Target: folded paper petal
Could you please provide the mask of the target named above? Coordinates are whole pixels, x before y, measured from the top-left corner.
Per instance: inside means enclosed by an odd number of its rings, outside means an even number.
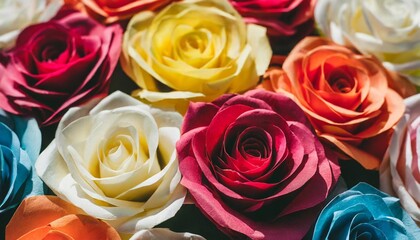
[[[162,100],[170,99],[173,105],[178,100],[180,105],[184,105],[185,99],[196,101],[210,101],[227,92],[242,92],[254,87],[268,66],[272,54],[266,35],[266,28],[252,24],[246,25],[236,10],[225,0],[221,1],[209,0],[189,0],[176,2],[156,12],[144,11],[133,16],[128,25],[124,35],[121,60],[122,69],[146,92],[160,92],[159,96]]]
[[[151,228],[174,215],[183,204],[186,192],[184,188],[179,184],[181,177],[178,167],[178,162],[175,150],[175,142],[179,139],[182,116],[176,112],[151,107],[121,92],[118,91],[99,101],[95,100],[84,106],[72,108],[64,115],[57,128],[56,137],[51,143],[41,154],[36,163],[37,173],[52,190],[60,197],[78,206],[90,215],[102,219],[123,233],[134,233],[139,230]]]
[[[63,4],[63,0],[36,0],[29,3],[25,1],[19,0],[16,1],[12,0],[6,0],[2,2],[0,9],[0,15],[3,16],[0,25],[0,49],[8,49],[14,46],[16,39],[21,31],[25,28],[31,25],[38,23],[47,21],[54,17],[60,8]]]
[[[183,133],[177,144],[177,149],[180,160],[180,169],[183,175],[181,183],[188,189],[197,207],[221,230],[233,238],[276,239],[280,235],[288,239],[300,239],[305,235],[337,180],[340,173],[334,156],[320,143],[304,113],[293,100],[283,95],[255,89],[242,95],[225,94],[211,103],[192,103],[187,111],[182,128]]]
[[[288,53],[296,43],[304,37],[312,32],[315,26],[314,19],[314,13],[315,1],[309,0],[292,0],[276,1],[254,0],[229,0],[234,7],[244,18],[247,23],[256,24],[263,26],[267,28],[267,34],[274,51],[277,53]]]
[[[402,118],[396,126],[390,142],[388,150],[380,169],[380,183],[381,190],[399,198],[402,206],[418,224],[420,221],[420,210],[419,206],[420,198],[420,176],[419,161],[420,151],[419,147],[420,135],[420,113],[419,109],[420,103],[420,95],[418,94],[404,100],[406,107],[405,113]]]
[[[0,106],[7,111],[15,114],[35,117],[41,125],[50,125],[58,122],[68,108],[84,103],[93,98],[103,96],[108,92],[111,75],[118,61],[122,34],[122,28],[117,25],[106,27],[79,12],[62,10],[53,20],[43,23],[32,25],[22,31],[17,38],[16,46],[5,54],[5,61],[0,64],[0,73],[1,77],[0,86]]]
[[[320,137],[330,142],[337,148],[337,152],[345,159],[354,159],[367,169],[378,169],[387,146],[392,128],[402,116],[404,109],[404,105],[401,96],[389,87],[388,83],[393,82],[392,76],[375,58],[361,55],[346,47],[337,45],[323,38],[317,37],[307,37],[298,44],[284,62],[281,69],[274,67],[269,69],[265,75],[265,79],[259,87],[276,92],[285,93],[296,101],[303,109]]]
[[[154,229],[146,230],[142,230],[138,232],[131,237],[130,236],[130,240],[153,240],[164,239],[183,240],[204,240],[204,238],[198,235],[189,233],[182,233],[172,232],[171,230],[162,228],[152,228]]]
[[[40,151],[41,145],[41,133],[35,119],[25,119],[5,112],[0,109],[0,181],[1,185],[0,196],[0,213],[2,217],[0,220],[0,230],[2,232],[14,211],[19,204],[25,197],[34,195],[43,194],[44,190],[43,183],[37,175],[34,169],[34,165]]]
[[[6,239],[59,239],[63,238],[76,239],[86,238],[93,239],[120,239],[118,233],[110,226],[104,222],[90,216],[84,214],[82,210],[71,204],[55,196],[37,196],[25,199],[18,208],[8,225],[6,231]]]
[[[420,235],[420,230],[414,222],[409,216],[401,207],[398,200],[384,193],[365,183],[360,183],[351,189],[338,195],[332,200],[328,204],[322,211],[316,223],[313,235],[313,239],[327,239],[331,238],[344,239],[356,239],[366,235],[376,239],[386,238],[395,239],[417,239]]]
[[[354,47],[360,52],[366,55],[372,55],[378,58],[382,62],[384,66],[390,70],[398,72],[407,77],[410,81],[416,85],[420,85],[420,73],[419,69],[420,65],[417,54],[420,48],[420,21],[418,15],[418,11],[420,8],[420,2],[410,0],[398,1],[391,1],[386,4],[376,0],[367,2],[362,0],[353,1],[345,0],[336,1],[334,0],[321,0],[316,4],[315,13],[315,18],[321,32],[338,44],[343,44]]]

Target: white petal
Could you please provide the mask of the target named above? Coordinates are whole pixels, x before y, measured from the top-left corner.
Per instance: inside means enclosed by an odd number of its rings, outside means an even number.
[[[187,233],[181,233],[173,232],[168,229],[158,228],[152,228],[154,229],[149,229],[141,230],[134,234],[129,240],[160,240],[164,239],[179,240],[206,240],[203,237],[195,234]]]
[[[262,76],[265,72],[269,66],[272,55],[272,51],[267,37],[266,36],[266,28],[256,25],[252,24],[248,24],[248,28],[247,33],[248,42],[252,49],[252,53],[254,60],[256,64],[256,71],[258,76]]]

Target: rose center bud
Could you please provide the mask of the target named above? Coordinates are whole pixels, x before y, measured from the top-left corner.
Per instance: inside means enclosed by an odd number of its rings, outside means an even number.
[[[107,134],[103,141],[99,144],[99,148],[97,150],[97,165],[99,171],[97,177],[103,178],[108,177],[117,176],[124,172],[130,171],[134,169],[143,161],[148,160],[147,144],[145,143],[144,136],[140,136],[133,127],[129,127],[125,128],[117,129],[111,133]]]
[[[114,168],[118,167],[119,166],[114,164],[116,163],[119,164],[119,160],[127,158],[132,153],[132,149],[131,145],[127,139],[123,136],[119,136],[115,139],[111,140],[110,146],[108,146],[109,150],[107,154],[108,156],[109,161],[109,165]]]
[[[235,179],[240,182],[245,182],[252,181],[264,175],[271,165],[271,144],[272,140],[270,135],[265,131],[257,127],[248,127],[244,129],[243,127],[234,127],[227,131],[225,139],[225,145],[220,155],[215,158],[221,160],[218,165],[222,171],[237,174],[240,178]]]
[[[350,230],[350,234],[349,239],[367,240],[374,239],[378,239],[383,237],[382,233],[378,233],[378,228],[368,222],[373,221],[373,220],[372,216],[370,216],[363,214],[359,214],[364,216],[360,217],[360,215],[358,221],[364,221],[364,223],[360,223]],[[361,218],[365,218],[363,220],[359,219]],[[380,222],[382,221],[380,220],[376,220]]]
[[[332,87],[334,91],[343,93],[347,93],[351,91],[352,87],[349,82],[345,79],[341,79],[343,78],[337,80],[333,83]]]
[[[176,45],[175,51],[172,56],[174,60],[179,61],[185,63],[194,68],[198,69],[204,67],[214,55],[214,52],[209,44],[212,34],[208,30],[204,29],[194,29],[193,27],[181,25],[176,28],[174,35],[175,47]]]
[[[349,93],[354,87],[355,83],[353,79],[349,76],[347,76],[347,74],[338,72],[340,73],[335,73],[331,74],[331,75],[328,82],[334,92],[343,93]]]
[[[242,146],[240,147],[240,151],[244,157],[245,156],[260,158],[264,158],[267,157],[267,149],[265,146],[266,143],[260,139],[256,138],[253,136],[246,136],[249,137],[242,140],[243,142],[238,145]]]
[[[41,50],[41,55],[40,53],[39,59],[43,61],[50,62],[56,60],[66,48],[68,46],[64,43],[60,42],[58,44],[46,46],[44,49]]]
[[[64,33],[57,29],[55,29],[50,31],[46,31],[42,36],[38,37],[37,42],[34,46],[38,46],[36,48],[32,49],[36,57],[39,62],[53,62],[63,63],[67,62],[68,58],[70,57],[69,54],[65,54],[69,48],[67,41],[68,34]]]
[[[199,35],[203,35],[199,32],[192,32],[194,33],[190,33],[184,36],[181,41],[181,46],[182,50],[188,51],[193,50],[197,50],[201,52],[203,52],[205,48],[206,42],[206,38]]]

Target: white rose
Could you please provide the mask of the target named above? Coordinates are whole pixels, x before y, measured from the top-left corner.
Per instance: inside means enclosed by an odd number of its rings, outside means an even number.
[[[396,71],[406,76],[416,85],[420,85],[420,1],[416,0],[318,0],[315,9],[315,18],[320,30],[334,41],[340,44],[345,44],[353,46],[364,54],[371,54],[375,56],[383,62],[384,66],[391,70]]]
[[[203,237],[195,234],[187,233],[182,233],[172,232],[171,230],[162,228],[153,228],[155,229],[142,230],[133,235],[129,240],[160,240],[164,239],[177,240],[206,240]]]
[[[40,155],[36,163],[36,169],[39,176],[54,192],[58,196],[70,202],[84,210],[87,214],[106,221],[122,233],[134,233],[139,230],[151,228],[160,223],[174,216],[184,202],[186,191],[180,184],[181,175],[178,166],[175,144],[180,136],[180,127],[183,119],[180,113],[152,108],[121,92],[115,92],[99,102],[93,102],[81,107],[71,108],[63,117],[58,126],[55,138],[47,148]]]
[[[402,206],[412,217],[416,222],[420,224],[420,137],[420,93],[406,99],[405,98],[406,110],[400,122],[397,124],[389,146],[388,152],[383,161],[380,168],[380,186],[381,190],[399,198]]]
[[[33,24],[47,21],[54,17],[63,4],[63,0],[0,0],[0,48],[9,48],[13,46],[17,37],[21,31],[23,29]]]

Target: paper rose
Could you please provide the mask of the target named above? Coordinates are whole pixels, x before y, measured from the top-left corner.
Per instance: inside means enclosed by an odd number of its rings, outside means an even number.
[[[142,230],[141,230],[135,234],[129,239],[132,240],[160,240],[164,239],[177,240],[205,240],[205,238],[201,237],[201,236],[189,233],[182,233],[172,232],[171,230],[162,228],[152,228],[154,229]]]
[[[121,239],[116,230],[104,222],[90,216],[84,214],[81,210],[67,202],[55,196],[34,196],[26,199],[21,203],[6,229],[6,239],[17,239],[21,240],[28,239],[96,239],[119,240]]]
[[[14,114],[36,117],[41,125],[50,125],[57,122],[68,108],[81,104],[94,97],[107,95],[111,75],[118,61],[121,45],[122,29],[117,25],[106,27],[81,13],[75,12],[62,11],[56,18],[48,22],[30,26],[21,32],[14,48],[7,52],[3,60],[5,64],[1,66],[2,59],[0,55],[0,107]]]
[[[417,85],[420,85],[420,59],[418,55],[420,48],[420,19],[419,15],[420,7],[420,2],[416,0],[390,0],[385,2],[381,0],[318,0],[315,10],[315,17],[318,25],[322,32],[336,42],[340,44],[347,44],[353,46],[358,50],[364,54],[371,54],[380,59],[387,68],[401,73],[409,77],[410,80]]]
[[[299,40],[308,35],[314,30],[314,14],[315,0],[273,0],[269,1],[265,0],[229,0],[234,7],[244,18],[246,22],[260,25],[266,27],[268,36],[275,52],[280,53],[288,53]]]
[[[4,229],[13,212],[24,198],[31,195],[43,194],[43,186],[42,182],[36,174],[33,166],[39,154],[41,146],[41,133],[35,119],[26,119],[11,115],[6,113],[0,109],[0,199],[0,233]]]
[[[0,27],[0,49],[12,47],[15,43],[15,41],[21,30],[30,25],[47,21],[56,15],[56,14],[64,2],[61,0],[32,0],[29,2],[26,0],[2,0],[0,3],[0,14],[1,18]]]
[[[297,45],[286,59],[281,70],[273,69],[267,72],[266,79],[262,84],[263,88],[277,92],[287,92],[304,110],[319,136],[335,145],[343,160],[349,157],[356,160],[364,167],[368,169],[377,169],[388,145],[389,136],[393,127],[403,114],[404,106],[401,96],[387,86],[392,81],[391,76],[375,58],[358,54],[343,46],[339,46],[320,37],[307,37]]]
[[[420,223],[420,170],[419,166],[420,156],[420,93],[404,100],[406,106],[406,110],[402,118],[395,128],[389,147],[388,152],[380,168],[380,188],[384,191],[399,198],[403,207],[412,217],[418,223]]]
[[[409,216],[401,207],[397,198],[391,197],[385,194],[365,183],[360,183],[351,189],[335,197],[322,211],[316,223],[312,240],[337,239],[347,239],[351,240],[360,239],[420,239],[420,230]]]
[[[179,139],[182,117],[179,113],[154,109],[121,92],[115,92],[98,103],[92,102],[86,106],[71,108],[64,116],[58,126],[55,139],[41,154],[36,163],[36,169],[39,176],[53,191],[56,195],[83,209],[87,214],[106,221],[123,233],[134,233],[141,229],[150,228],[174,216],[182,205],[187,191],[179,184],[181,178],[175,148],[175,142]]]
[[[325,200],[337,181],[340,173],[334,157],[321,144],[299,106],[290,99],[282,95],[260,90],[247,92],[243,95],[226,94],[211,103],[191,103],[183,122],[181,138],[177,144],[181,172],[183,176],[181,183],[187,188],[198,208],[225,233],[236,239],[250,238],[255,239],[276,239],[280,236],[285,239],[302,239],[314,222]]]
[[[116,1],[102,0],[65,0],[67,4],[71,5],[79,9],[88,13],[92,16],[105,23],[111,23],[127,19],[131,17],[138,12],[151,10],[152,11],[162,7],[174,1],[175,0],[120,0]]]
[[[185,0],[170,5],[157,13],[149,12],[142,12],[134,16],[129,23],[124,35],[121,63],[124,70],[141,88],[151,92],[156,92],[155,96],[149,93],[149,98],[167,99],[166,98],[187,99],[200,97],[210,100],[215,98],[226,92],[242,92],[256,85],[260,76],[264,73],[270,61],[271,51],[266,34],[265,28],[255,25],[246,25],[241,17],[226,0]],[[165,95],[158,92],[173,92]]]

